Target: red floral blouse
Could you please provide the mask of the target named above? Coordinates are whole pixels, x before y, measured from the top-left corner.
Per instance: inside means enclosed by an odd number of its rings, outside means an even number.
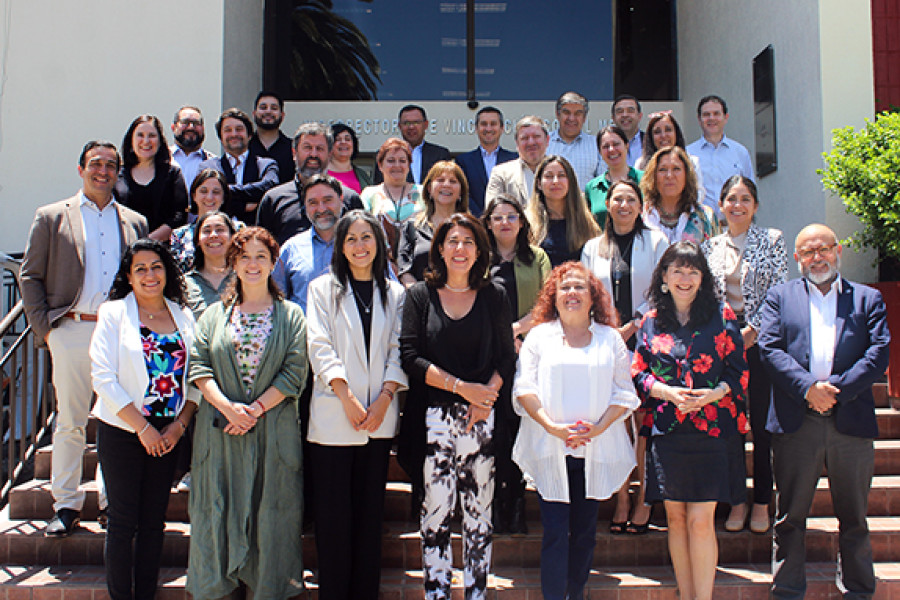
[[[673,332],[658,332],[655,309],[645,314],[638,332],[631,374],[645,413],[640,434],[646,437],[668,433],[679,428],[690,427],[714,437],[725,436],[750,431],[746,413],[747,387],[749,376],[740,329],[733,311],[727,304],[723,304],[721,313],[700,327],[684,326]],[[671,403],[650,396],[650,388],[657,381],[673,386],[694,389],[710,389],[725,381],[730,387],[730,393],[717,402],[712,403],[693,413],[684,414]]]

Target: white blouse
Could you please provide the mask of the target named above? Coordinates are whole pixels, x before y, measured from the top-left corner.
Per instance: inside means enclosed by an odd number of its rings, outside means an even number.
[[[581,420],[597,422],[611,404],[626,407],[626,414],[584,447],[586,497],[598,500],[607,499],[620,488],[635,466],[634,450],[625,428],[625,416],[640,405],[630,375],[631,362],[625,344],[616,329],[595,323],[591,325],[591,342],[584,348],[587,359],[576,372],[561,360],[566,356],[562,327],[559,321],[540,324],[530,331],[520,351],[513,391],[513,407],[523,418],[513,451],[513,459],[534,482],[542,498],[548,501],[569,502],[568,478],[565,465],[566,449],[564,441],[550,434],[527,414],[518,399],[527,394],[535,394],[550,418],[557,422],[572,422],[571,397],[578,394],[578,404],[582,406]]]

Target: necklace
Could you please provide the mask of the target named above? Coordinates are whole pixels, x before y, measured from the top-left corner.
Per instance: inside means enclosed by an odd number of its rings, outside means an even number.
[[[467,286],[463,288],[456,288],[452,287],[448,284],[445,283],[444,287],[448,290],[452,292],[459,293],[463,293],[471,290],[470,286]]]
[[[355,297],[358,302],[362,307],[364,311],[368,316],[371,312],[372,305],[374,301],[374,286],[373,289],[373,295],[368,304],[366,304],[357,292],[353,285],[351,285],[351,288]]]
[[[613,281],[614,295],[614,302],[619,302],[619,290],[624,274],[630,270],[630,268],[624,257],[629,255],[634,241],[634,231],[621,237],[613,232],[614,242],[614,246],[613,256],[611,262],[611,273]],[[626,237],[630,238],[624,250],[621,250],[619,244],[620,240]]]
[[[147,309],[141,308],[141,309],[148,318],[151,321],[155,319],[155,316],[166,312],[167,310],[168,309],[164,308],[161,310],[153,312],[148,311]]]

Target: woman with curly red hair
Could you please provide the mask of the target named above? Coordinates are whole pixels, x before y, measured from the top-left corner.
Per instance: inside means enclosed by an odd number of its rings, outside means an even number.
[[[541,558],[541,587],[545,599],[583,598],[595,547],[599,502],[616,493],[635,466],[634,452],[623,421],[629,412],[638,407],[638,399],[628,375],[629,353],[616,328],[617,320],[610,296],[596,277],[581,263],[567,262],[554,269],[543,288],[532,314],[537,325],[532,329],[522,345],[513,392],[513,408],[523,417],[512,458],[534,481],[538,491],[543,531]]]
[[[740,328],[734,310],[716,300],[712,274],[700,249],[692,242],[677,242],[668,248],[654,271],[648,292],[651,309],[644,317],[638,334],[632,369],[634,384],[648,413],[641,434],[648,437],[645,486],[647,502],[664,501],[667,516],[669,549],[681,598],[711,599],[718,551],[713,517],[717,501],[734,504],[746,501],[743,455],[736,461],[730,447],[749,429],[745,412],[749,376]]]

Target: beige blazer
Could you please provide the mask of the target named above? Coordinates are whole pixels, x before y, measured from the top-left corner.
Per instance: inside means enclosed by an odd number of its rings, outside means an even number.
[[[345,380],[356,398],[366,408],[375,401],[385,381],[398,382],[400,391],[407,388],[407,377],[400,364],[399,353],[399,338],[404,288],[395,281],[388,281],[387,304],[383,307],[377,284],[373,293],[370,353],[367,360],[362,324],[352,290],[348,287],[347,291],[336,298],[331,274],[327,273],[313,280],[308,290],[307,338],[310,361],[314,375],[314,384],[310,406],[309,441],[325,445],[365,445],[369,438],[393,438],[397,432],[399,413],[397,398],[391,403],[380,428],[373,433],[355,430],[347,418],[340,401],[330,386],[331,381],[338,378]]]
[[[495,166],[492,171],[485,194],[485,206],[495,197],[503,192],[517,198],[523,207],[527,206],[532,193],[534,175],[522,159],[518,158]]]
[[[37,210],[29,235],[20,272],[21,292],[27,317],[39,344],[43,344],[43,339],[60,318],[75,305],[82,290],[84,279],[84,229],[78,195],[41,207]],[[131,244],[149,233],[147,221],[142,215],[117,203],[116,207],[120,223],[120,242],[122,253]]]

